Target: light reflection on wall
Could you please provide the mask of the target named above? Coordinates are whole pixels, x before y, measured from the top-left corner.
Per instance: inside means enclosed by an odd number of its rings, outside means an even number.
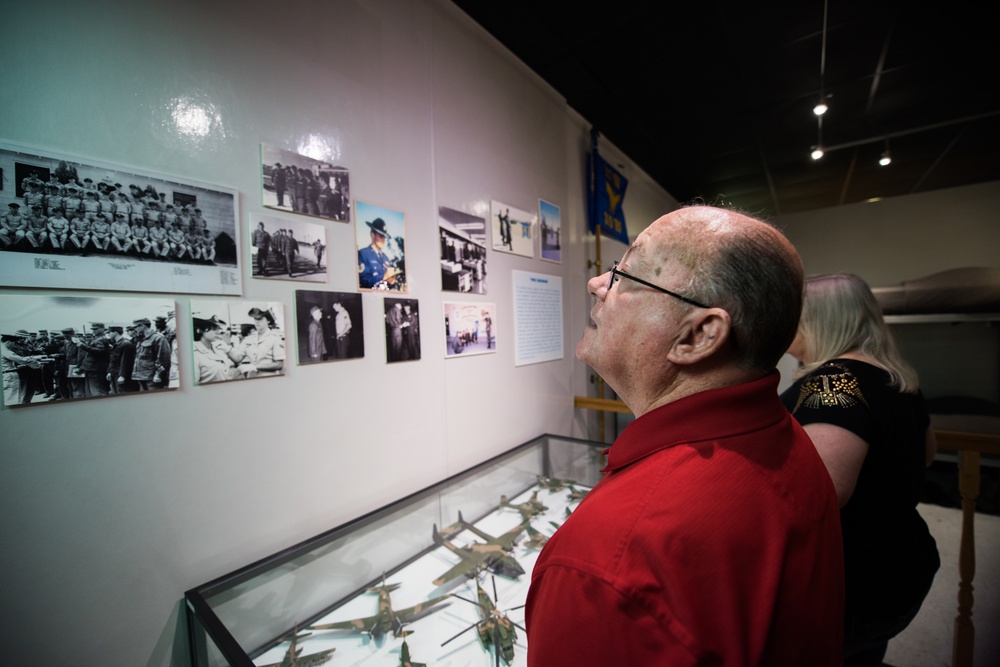
[[[222,116],[212,102],[188,97],[177,97],[170,103],[168,111],[173,127],[180,139],[187,143],[192,148],[201,148],[209,141],[224,138],[226,134]]]
[[[310,134],[299,140],[297,147],[296,152],[317,160],[335,163],[341,158],[341,149],[339,141],[333,138],[314,134]]]

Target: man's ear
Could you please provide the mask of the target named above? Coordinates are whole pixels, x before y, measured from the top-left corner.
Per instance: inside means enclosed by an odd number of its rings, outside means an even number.
[[[668,359],[673,363],[681,365],[695,364],[716,354],[725,348],[731,331],[731,321],[728,312],[720,308],[696,309],[683,321],[681,333],[668,352]]]

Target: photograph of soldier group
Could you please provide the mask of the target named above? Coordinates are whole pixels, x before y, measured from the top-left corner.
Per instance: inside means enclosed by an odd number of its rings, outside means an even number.
[[[58,297],[30,297],[11,296],[0,299],[0,346],[2,353],[4,405],[8,407],[169,389],[178,387],[178,365],[173,302],[168,300]]]
[[[305,290],[297,290],[295,299],[296,307],[297,336],[300,365],[329,361],[335,361],[365,357],[362,301],[362,295],[354,292],[336,292]]]
[[[130,183],[126,186],[109,176],[97,180],[75,176],[76,168],[61,162],[65,168],[52,170],[23,163],[15,163],[15,176],[18,172],[27,174],[18,180],[15,200],[6,202],[6,210],[0,216],[0,250],[33,253],[113,256],[194,264],[216,265],[217,261],[234,265],[232,237],[212,231],[194,195],[174,193],[175,204],[168,200],[167,192],[150,184]]]
[[[251,274],[253,278],[288,279],[315,282],[327,282],[327,265],[323,262],[326,246],[326,230],[323,225],[303,220],[289,220],[250,214]]]
[[[350,182],[348,169],[263,143],[262,148],[262,203],[265,207],[344,222],[350,222]]]

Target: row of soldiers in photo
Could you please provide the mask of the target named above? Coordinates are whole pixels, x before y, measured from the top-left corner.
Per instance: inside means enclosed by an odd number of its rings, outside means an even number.
[[[309,169],[292,165],[283,165],[278,161],[271,169],[271,184],[276,194],[278,207],[286,207],[285,198],[287,194],[291,208],[296,212],[342,220],[348,220],[350,197],[346,175],[326,172],[320,172],[317,176]]]
[[[98,321],[90,325],[90,332],[77,332],[72,326],[56,331],[41,330],[37,332],[19,331],[3,335],[3,359],[5,402],[9,405],[32,403],[37,393],[43,400],[54,401],[168,388],[172,361],[172,339],[175,333],[168,329],[166,318],[156,317],[155,325],[147,318],[135,319],[131,325],[108,326]]]
[[[213,263],[216,255],[215,241],[199,208],[185,205],[176,207],[166,202],[166,195],[151,186],[143,189],[133,183],[130,187],[131,195],[125,193],[121,185],[103,181],[90,188],[74,182],[62,185],[53,174],[47,184],[32,175],[22,181],[24,212],[19,202],[10,202],[6,213],[0,216],[0,250],[115,253],[174,260]]]

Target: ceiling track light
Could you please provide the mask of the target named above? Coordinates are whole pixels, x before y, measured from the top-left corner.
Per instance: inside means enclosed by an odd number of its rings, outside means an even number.
[[[822,158],[825,154],[823,149],[821,145],[812,146],[811,157],[814,160],[818,160]]]
[[[888,139],[886,136],[885,143],[885,148],[880,157],[878,164],[881,166],[888,166],[892,161],[891,155],[889,149]]]
[[[827,104],[822,99],[813,109],[813,113],[817,116],[821,116],[827,112],[829,108]]]

